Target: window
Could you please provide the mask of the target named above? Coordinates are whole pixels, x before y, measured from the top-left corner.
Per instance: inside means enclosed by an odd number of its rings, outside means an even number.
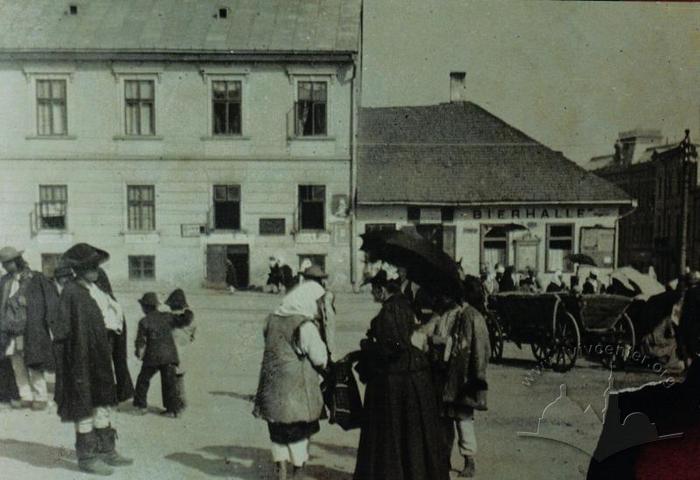
[[[573,271],[573,264],[566,258],[573,253],[574,236],[573,238],[574,226],[570,224],[547,224],[547,239],[546,260],[547,272],[553,272],[560,269],[563,272],[569,272]]]
[[[326,256],[318,254],[298,254],[299,264],[298,268],[300,268],[304,260],[308,259],[312,264],[317,266],[321,268],[325,273],[326,269],[325,266],[326,260]]]
[[[155,197],[154,186],[142,185],[136,186],[128,186],[128,229],[135,231],[150,231],[155,229]]]
[[[151,280],[155,279],[155,256],[128,256],[129,268],[129,280]]]
[[[261,218],[259,221],[259,234],[262,235],[272,236],[277,235],[284,235],[286,231],[286,223],[284,218]]]
[[[212,81],[212,88],[213,135],[241,135],[241,81]]]
[[[125,133],[132,136],[155,135],[155,115],[154,108],[155,102],[154,81],[150,80],[125,80]]]
[[[37,134],[41,136],[62,135],[67,135],[66,87],[66,80],[36,80],[36,86],[37,108]]]
[[[63,185],[39,185],[39,207],[40,229],[49,229],[64,230],[66,226],[67,196],[67,186]]]
[[[325,186],[307,185],[301,185],[299,188],[299,225],[301,230],[325,230]]]
[[[396,223],[369,223],[365,225],[365,233],[373,232],[378,231],[396,231]]]
[[[481,264],[493,269],[497,263],[503,266],[508,265],[508,233],[504,228],[492,225],[481,225]]]
[[[441,210],[441,221],[444,222],[450,222],[454,221],[454,207],[442,207]]]
[[[598,266],[611,269],[614,265],[615,230],[613,228],[595,227],[584,227],[580,229],[580,253],[588,255],[595,261]],[[632,237],[631,242],[637,243],[644,234],[644,227],[640,224],[634,224],[631,229]]]
[[[298,84],[298,93],[297,102],[295,106],[296,130],[295,132],[297,136],[321,136],[327,134],[327,86],[326,82],[301,81]]]
[[[240,197],[240,185],[214,185],[214,229],[240,230]]]

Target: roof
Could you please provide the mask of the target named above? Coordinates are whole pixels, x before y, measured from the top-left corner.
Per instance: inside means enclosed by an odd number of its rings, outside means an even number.
[[[583,169],[561,154],[541,144],[474,103],[458,102],[428,106],[377,108],[361,108],[360,117],[357,194],[359,204],[391,203],[396,204],[457,204],[546,202],[597,203],[631,203],[630,197],[615,185]]]
[[[361,0],[77,0],[73,1],[53,0],[3,0],[0,4],[0,52],[92,52],[107,51],[150,52],[301,52],[358,52],[360,26]],[[228,8],[226,19],[217,17],[220,8]],[[77,14],[70,15],[69,5],[77,5]]]

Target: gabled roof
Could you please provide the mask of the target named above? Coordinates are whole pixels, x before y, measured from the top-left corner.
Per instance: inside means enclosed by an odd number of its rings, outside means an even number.
[[[0,52],[93,52],[103,50],[137,52],[296,52],[357,52],[359,43],[361,0],[88,0],[3,0],[0,4]],[[228,8],[226,19],[217,17],[220,8]],[[77,5],[77,14],[70,14],[70,5]]]
[[[440,204],[519,203],[525,202],[631,203],[630,197],[620,188],[580,167],[561,154],[550,149],[472,102],[456,102],[429,106],[377,108],[362,108],[360,114],[357,193],[359,204],[391,203]]]

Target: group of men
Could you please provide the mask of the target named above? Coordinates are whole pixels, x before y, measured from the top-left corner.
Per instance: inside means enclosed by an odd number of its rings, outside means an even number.
[[[534,269],[528,267],[523,274],[517,273],[513,266],[504,267],[500,264],[496,264],[493,271],[483,268],[480,276],[485,293],[490,294],[501,292],[521,291],[535,293],[544,292],[551,293],[568,291],[585,294],[605,293],[605,285],[600,281],[598,269],[591,269],[581,285],[579,275],[572,275],[568,286],[565,282],[563,272],[557,269],[551,276],[546,288]]]

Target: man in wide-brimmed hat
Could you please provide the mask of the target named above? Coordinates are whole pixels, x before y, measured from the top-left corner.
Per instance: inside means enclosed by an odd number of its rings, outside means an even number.
[[[0,357],[8,357],[11,362],[20,398],[12,402],[15,408],[31,407],[36,410],[45,410],[48,403],[46,376],[46,370],[52,370],[54,365],[49,328],[51,321],[49,316],[55,313],[55,308],[47,307],[47,299],[50,283],[42,274],[31,270],[19,250],[9,246],[0,249],[0,262],[7,273],[0,279]]]
[[[84,472],[106,475],[113,473],[111,466],[129,465],[134,462],[116,453],[116,431],[111,424],[111,410],[118,402],[112,359],[110,331],[121,334],[123,326],[123,315],[115,300],[97,286],[100,265],[109,259],[109,253],[85,243],[78,243],[64,253],[62,259],[76,274],[76,280],[65,285],[60,299],[58,320],[54,332],[54,341],[63,348],[62,364],[58,370],[61,376],[59,381],[62,386],[61,396],[57,399],[59,415],[64,422],[74,422],[76,433],[76,446],[79,468]]]

